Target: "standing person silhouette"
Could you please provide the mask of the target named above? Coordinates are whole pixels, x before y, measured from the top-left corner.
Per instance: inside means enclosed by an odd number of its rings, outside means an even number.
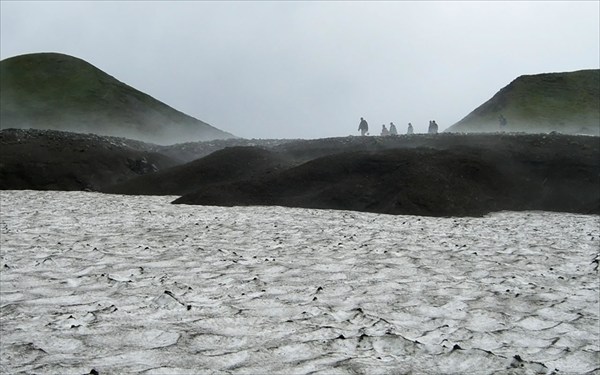
[[[368,134],[368,125],[367,121],[363,118],[361,116],[361,120],[359,125],[358,130],[361,131],[361,136],[363,136],[366,134]]]
[[[501,114],[500,113],[499,118],[500,129],[504,130],[506,127],[507,123],[507,119]]]
[[[381,136],[387,136],[389,135],[389,131],[386,127],[385,124],[382,125]]]
[[[391,135],[396,135],[398,134],[396,126],[392,123],[394,122],[390,122],[389,133]]]
[[[428,133],[433,134],[437,134],[438,132],[438,126],[436,122],[434,121],[430,121],[429,124]]]
[[[414,130],[412,125],[409,121],[408,125],[407,134],[414,134]]]

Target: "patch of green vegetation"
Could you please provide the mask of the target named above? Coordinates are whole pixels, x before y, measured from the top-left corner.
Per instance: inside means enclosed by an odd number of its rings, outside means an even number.
[[[600,134],[600,70],[584,70],[575,72],[561,73],[553,73],[525,76],[519,77],[463,119],[448,129],[449,132],[479,132],[503,130],[507,131],[544,132],[555,131],[565,133]],[[505,128],[501,129],[498,118],[501,114],[509,121]]]
[[[121,82],[81,59],[66,55],[54,53],[39,53],[13,57],[0,62],[0,119],[2,128],[35,128],[90,132],[109,135],[123,136],[160,143],[233,137],[231,135],[174,109],[163,103]]]

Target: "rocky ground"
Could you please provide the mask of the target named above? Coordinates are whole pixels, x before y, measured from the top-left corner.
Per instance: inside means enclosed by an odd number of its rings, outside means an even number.
[[[42,130],[9,130],[0,131],[0,189],[63,190],[89,190],[121,194],[182,195],[175,203],[230,206],[245,205],[272,205],[364,211],[380,213],[443,216],[480,215],[499,210],[540,210],[600,214],[600,137],[553,134],[462,134],[456,133],[403,135],[394,137],[346,137],[306,140],[259,140],[235,139],[161,146],[120,138]]]

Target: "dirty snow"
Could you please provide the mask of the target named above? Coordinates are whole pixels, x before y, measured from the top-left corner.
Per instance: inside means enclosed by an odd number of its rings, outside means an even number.
[[[366,373],[484,374],[493,373],[584,373],[600,371],[598,251],[600,244],[600,216],[536,212],[500,212],[480,218],[437,218],[274,207],[242,207],[232,208],[170,205],[175,197],[123,196],[78,192],[1,191],[0,373],[111,373],[183,374],[192,373],[230,374],[295,373],[337,374]]]

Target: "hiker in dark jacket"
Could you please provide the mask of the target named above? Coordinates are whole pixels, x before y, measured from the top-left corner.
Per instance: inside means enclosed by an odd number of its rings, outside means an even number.
[[[368,133],[368,125],[367,121],[363,118],[361,116],[361,120],[359,125],[358,130],[361,131],[361,136],[363,136]]]

